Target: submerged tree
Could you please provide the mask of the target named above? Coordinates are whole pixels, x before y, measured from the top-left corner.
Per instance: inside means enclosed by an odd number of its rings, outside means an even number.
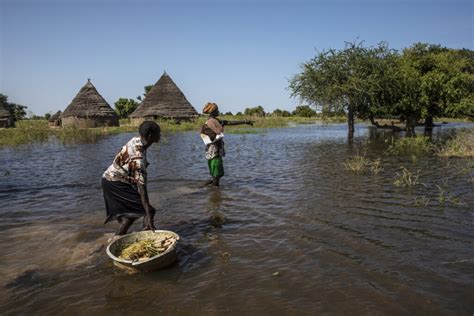
[[[412,133],[420,120],[424,120],[426,129],[433,126],[433,118],[443,116],[474,116],[474,52],[469,50],[455,50],[422,43],[418,43],[404,50],[402,54],[388,48],[387,44],[381,43],[374,47],[365,47],[360,43],[347,43],[344,49],[323,51],[302,66],[302,72],[291,79],[289,86],[293,97],[297,97],[313,105],[320,106],[327,112],[344,112],[347,116],[350,138],[354,131],[354,118],[368,119],[377,127],[401,129],[395,126],[379,125],[375,118],[396,118],[406,123],[406,130]]]
[[[473,99],[474,77],[474,56],[472,51],[447,49],[438,45],[432,45],[424,43],[417,43],[412,46],[404,50],[401,59],[401,64],[405,69],[404,75],[409,75],[414,86],[412,87],[403,86],[412,90],[416,90],[415,98],[411,100],[413,106],[412,110],[417,112],[420,119],[424,119],[426,128],[432,128],[434,117],[449,116],[473,116],[474,98]]]
[[[337,50],[333,49],[321,52],[308,62],[303,64],[301,73],[291,78],[289,86],[293,97],[297,97],[313,105],[319,105],[331,112],[345,112],[347,116],[349,135],[350,139],[354,132],[354,124],[355,116],[365,118],[374,114],[378,111],[375,105],[381,101],[376,98],[386,97],[382,84],[379,80],[387,65],[382,62],[385,55],[394,54],[385,43],[381,43],[376,47],[365,47],[360,43],[346,43],[345,49]]]

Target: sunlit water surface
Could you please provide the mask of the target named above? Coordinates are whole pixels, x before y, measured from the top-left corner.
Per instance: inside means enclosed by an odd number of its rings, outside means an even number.
[[[172,267],[157,272],[130,275],[114,267],[105,252],[106,242],[117,227],[115,222],[103,225],[105,213],[100,182],[101,175],[117,151],[134,134],[122,134],[105,138],[95,144],[65,145],[53,143],[0,150],[0,314],[35,313],[186,313],[261,313],[414,314],[471,314],[474,310],[474,232],[473,228],[474,200],[472,160],[429,157],[394,157],[384,152],[391,134],[376,132],[363,125],[357,126],[354,144],[348,143],[345,124],[307,125],[267,130],[254,134],[227,134],[226,139],[225,175],[219,189],[201,187],[208,173],[199,136],[194,132],[167,135],[161,144],[148,149],[150,202],[158,208],[157,228],[176,231],[181,237],[178,260]],[[368,158],[382,157],[383,170],[377,175],[369,173],[358,175],[344,169],[343,162],[364,149]],[[397,188],[392,182],[401,165],[419,174],[420,184],[411,188]],[[458,200],[439,203],[440,190],[437,185]],[[417,206],[415,200],[424,196],[425,206]],[[443,134],[447,127],[435,129],[435,137]],[[131,230],[140,230],[138,222]]]

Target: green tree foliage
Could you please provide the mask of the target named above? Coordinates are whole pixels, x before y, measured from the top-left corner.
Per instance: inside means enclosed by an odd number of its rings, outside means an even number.
[[[137,98],[140,102],[141,101],[145,98],[148,93],[153,87],[153,85],[146,85],[145,87],[144,85],[144,90],[143,97],[141,96],[137,96]]]
[[[246,108],[244,111],[244,115],[253,116],[264,117],[265,115],[265,111],[263,107],[261,106],[255,106],[257,107],[250,108]]]
[[[271,115],[275,117],[290,117],[291,115],[292,114],[288,111],[279,109],[275,109],[272,113]]]
[[[474,117],[474,52],[469,50],[457,50],[444,48],[438,45],[432,45],[424,43],[417,43],[404,50],[400,58],[401,84],[401,89],[406,89],[411,93],[402,95],[399,112],[402,116],[409,112],[414,113],[415,119],[424,119],[427,127],[431,126],[435,117],[446,116],[452,117],[465,116]]]
[[[473,117],[474,107],[474,52],[466,49],[460,50],[447,49],[437,45],[418,43],[402,51],[402,53],[389,49],[387,43],[381,43],[374,47],[365,47],[360,43],[347,43],[344,49],[319,52],[312,60],[303,64],[301,72],[290,79],[289,88],[293,97],[298,97],[312,105],[319,106],[327,113],[346,113],[348,119],[349,137],[353,132],[354,118],[370,119],[376,126],[380,127],[374,118],[396,118],[406,122],[407,130],[414,132],[414,128],[420,120],[424,119],[427,127],[431,126],[434,117],[447,116],[466,116]]]
[[[324,106],[322,107],[321,108],[321,114],[323,118],[341,116],[345,116],[345,114],[344,110],[338,109],[340,110],[335,111],[329,107],[325,106]]]
[[[134,99],[119,98],[114,104],[115,106],[115,110],[119,117],[122,118],[128,118],[129,115],[137,108],[138,104]]]
[[[45,119],[48,120],[51,118],[51,114],[50,113],[46,113],[44,116]]]
[[[18,120],[26,119],[25,118],[27,114],[26,112],[27,106],[25,106],[13,103],[8,102],[8,98],[6,95],[0,94],[0,103],[5,109],[9,111],[15,121],[20,121]]]
[[[304,117],[312,117],[316,116],[316,111],[311,108],[310,106],[306,105],[302,106],[297,106],[295,110],[292,113],[293,116]]]
[[[289,86],[293,97],[298,97],[311,105],[323,106],[330,112],[346,112],[348,118],[349,136],[352,137],[354,130],[354,120],[356,116],[364,117],[376,111],[376,105],[380,102],[377,98],[386,97],[384,82],[379,80],[383,75],[387,66],[383,61],[383,57],[392,54],[384,42],[375,47],[365,47],[360,43],[354,43],[346,43],[345,49],[337,50],[333,49],[321,52],[308,62],[303,64],[301,73],[291,78]]]

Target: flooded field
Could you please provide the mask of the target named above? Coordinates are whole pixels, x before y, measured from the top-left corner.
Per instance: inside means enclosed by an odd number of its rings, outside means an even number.
[[[168,135],[161,144],[148,150],[150,203],[158,208],[156,227],[176,231],[181,237],[177,263],[165,270],[144,274],[128,274],[115,268],[105,252],[106,241],[117,228],[116,222],[103,225],[105,213],[100,182],[102,173],[111,162],[115,153],[134,134],[121,134],[104,138],[95,144],[62,145],[54,143],[0,149],[0,314],[37,313],[160,313],[175,314],[281,313],[312,314],[440,314],[471,315],[474,310],[474,171],[471,160],[441,158],[433,156],[398,156],[385,153],[391,133],[376,132],[364,125],[358,125],[353,145],[348,143],[346,124],[320,124],[267,130],[254,134],[230,134],[226,136],[225,175],[218,190],[200,186],[208,177],[202,142],[197,134],[190,132]],[[371,158],[381,158],[381,170],[377,173],[356,174],[344,169],[344,161],[363,151]],[[410,187],[394,186],[394,177],[401,167],[419,175],[417,184]],[[448,127],[435,129],[435,137],[441,136]],[[131,230],[139,230],[139,222]]]

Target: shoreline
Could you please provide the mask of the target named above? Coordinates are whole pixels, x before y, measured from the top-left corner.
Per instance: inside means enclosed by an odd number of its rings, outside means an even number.
[[[15,147],[21,145],[34,144],[48,142],[52,137],[63,144],[95,142],[103,136],[124,133],[136,132],[138,127],[137,125],[130,124],[128,119],[121,119],[121,126],[86,128],[80,128],[76,127],[64,128],[50,127],[47,120],[23,120],[16,123],[17,127],[0,129],[0,148],[9,147]],[[346,123],[346,118],[341,116],[325,118],[319,117],[260,117],[238,116],[223,116],[218,117],[227,120],[251,120],[255,122],[251,127],[242,125],[238,126],[229,126],[225,128],[228,134],[244,134],[261,133],[263,129],[288,127],[293,124],[297,125],[316,124],[341,124]],[[200,117],[192,122],[175,123],[170,121],[157,121],[165,135],[180,132],[198,130],[205,121],[207,117]],[[467,119],[455,119],[441,118],[435,122],[442,126],[444,122],[453,123],[474,123]],[[367,123],[371,125],[369,121],[357,120],[356,123]],[[391,122],[391,120],[379,120],[382,122]]]

